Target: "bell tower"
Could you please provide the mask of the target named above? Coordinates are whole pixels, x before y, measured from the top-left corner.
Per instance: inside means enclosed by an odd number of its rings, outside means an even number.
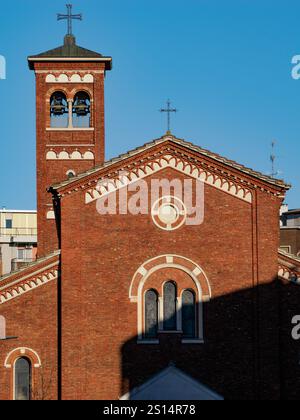
[[[59,248],[55,217],[55,211],[51,195],[46,190],[53,184],[58,183],[103,163],[105,154],[104,99],[104,83],[106,71],[112,69],[112,58],[97,53],[78,46],[72,31],[72,19],[81,19],[81,15],[72,15],[70,6],[68,4],[68,15],[58,15],[58,19],[68,19],[68,33],[65,37],[63,46],[57,48],[38,55],[28,57],[29,68],[35,72],[36,82],[36,144],[37,166],[37,199],[38,221],[38,256],[44,256]]]

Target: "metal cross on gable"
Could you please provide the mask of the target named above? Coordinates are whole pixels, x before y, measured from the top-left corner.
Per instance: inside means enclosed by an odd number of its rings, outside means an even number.
[[[72,35],[72,20],[82,20],[82,14],[72,14],[72,4],[68,4],[66,5],[67,9],[67,14],[57,14],[57,20],[67,20],[68,22],[68,35]]]
[[[174,108],[171,108],[171,103],[169,99],[167,102],[167,108],[165,109],[161,109],[160,112],[163,113],[167,113],[167,133],[170,133],[171,117],[171,113],[175,113],[179,111],[178,110]]]

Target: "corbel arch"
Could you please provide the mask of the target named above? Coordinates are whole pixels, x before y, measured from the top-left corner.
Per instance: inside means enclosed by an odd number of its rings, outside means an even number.
[[[77,93],[83,92],[87,94],[90,98],[91,103],[93,99],[93,91],[87,87],[86,86],[82,87],[78,86],[78,87],[72,89],[69,94],[70,95],[70,99],[74,99]]]
[[[46,101],[48,104],[48,102],[50,103],[51,96],[56,92],[61,92],[65,94],[67,101],[72,99],[73,98],[69,90],[64,87],[60,85],[58,85],[50,88],[47,92],[45,96],[46,97]]]
[[[7,356],[4,363],[4,367],[9,369],[12,368],[16,360],[23,357],[29,359],[32,364],[33,368],[40,368],[42,364],[41,365],[41,360],[37,352],[32,349],[25,347],[20,347],[11,351]]]
[[[142,289],[147,280],[154,272],[163,268],[176,268],[185,272],[192,278],[202,299],[206,300],[210,300],[212,296],[211,286],[205,273],[201,267],[190,259],[176,255],[162,255],[149,260],[140,266],[132,279],[129,291],[129,297],[131,302],[137,302],[139,289]]]

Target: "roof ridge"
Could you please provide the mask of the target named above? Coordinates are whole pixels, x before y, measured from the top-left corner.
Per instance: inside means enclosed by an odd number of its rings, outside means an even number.
[[[26,266],[12,272],[3,276],[0,276],[0,285],[1,287],[1,282],[8,279],[8,278],[23,272],[35,266],[56,256],[60,255],[61,251],[59,250],[57,250],[52,253],[38,259],[27,265]]]
[[[259,178],[264,181],[275,186],[289,189],[290,185],[281,180],[274,178],[240,164],[235,161],[219,155],[192,143],[168,134],[144,144],[143,146],[138,147],[111,159],[106,161],[102,164],[98,165],[93,168],[81,173],[69,180],[66,180],[51,186],[48,190],[56,190],[81,180],[86,176],[88,176],[119,162],[151,148],[159,144],[169,141],[171,141],[177,144],[181,145],[229,166],[233,168],[241,171],[251,176]]]

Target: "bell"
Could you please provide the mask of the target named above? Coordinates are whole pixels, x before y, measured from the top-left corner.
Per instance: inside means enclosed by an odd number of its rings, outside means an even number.
[[[61,115],[65,114],[66,110],[66,108],[64,104],[63,103],[63,98],[61,97],[55,97],[53,100],[51,107],[51,113],[53,113],[55,115]]]
[[[74,111],[77,115],[78,116],[86,116],[88,115],[90,111],[90,107],[87,102],[87,100],[82,98],[78,98],[74,106]]]

